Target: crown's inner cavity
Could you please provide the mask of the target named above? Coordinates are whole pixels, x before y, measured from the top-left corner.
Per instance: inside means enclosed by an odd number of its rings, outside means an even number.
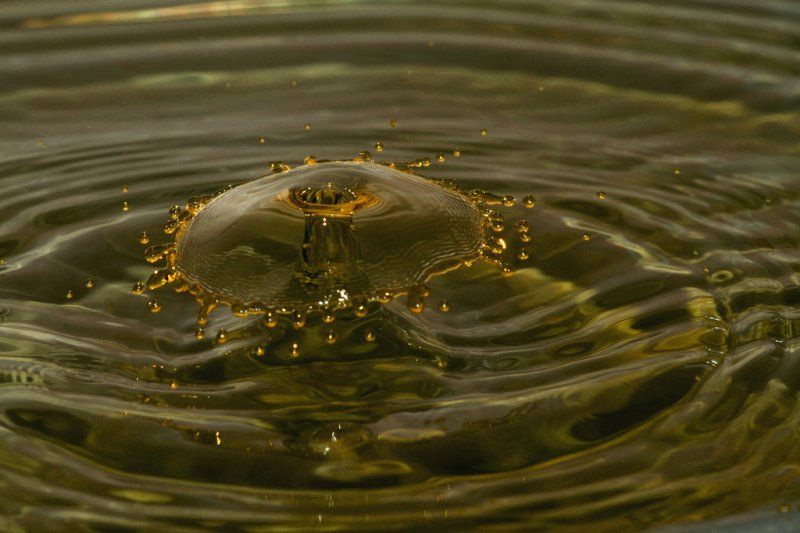
[[[373,205],[378,201],[376,197],[364,191],[354,191],[349,188],[331,183],[323,187],[308,187],[300,189],[291,189],[288,194],[287,203],[309,215],[349,216],[357,210],[369,205]]]

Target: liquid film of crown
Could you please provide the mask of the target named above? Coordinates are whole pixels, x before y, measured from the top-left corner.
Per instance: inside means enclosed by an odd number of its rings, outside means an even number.
[[[531,240],[529,223],[523,219],[509,228],[498,208],[513,208],[516,203],[514,196],[500,196],[481,190],[461,191],[454,181],[421,177],[412,170],[426,165],[422,163],[374,163],[365,151],[352,161],[317,161],[311,156],[297,169],[280,162],[271,163],[273,174],[210,195],[190,199],[184,208],[173,207],[163,231],[173,237],[170,242],[149,247],[144,254],[149,263],[163,263],[145,283],[137,283],[132,290],[136,295],[170,286],[178,292],[189,292],[200,304],[195,337],[204,338],[210,312],[222,303],[238,317],[260,316],[266,330],[284,323],[298,330],[315,317],[331,325],[339,314],[361,319],[371,307],[404,296],[409,310],[420,314],[430,293],[425,283],[429,278],[477,260],[489,261],[509,275],[530,256],[524,245]],[[216,342],[225,342],[231,335],[223,329],[216,334]],[[157,299],[151,298],[147,304],[154,313],[162,308]],[[522,200],[523,207],[533,207],[536,201],[528,195]],[[334,329],[326,334],[330,344],[336,340]],[[444,300],[437,308],[443,313],[450,309]]]

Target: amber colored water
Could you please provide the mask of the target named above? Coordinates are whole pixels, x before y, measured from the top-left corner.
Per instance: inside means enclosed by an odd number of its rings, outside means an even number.
[[[745,516],[789,527],[800,499],[800,38],[800,6],[794,1],[392,1],[70,2],[10,0],[0,4],[0,292],[0,505],[2,530],[220,529],[483,529],[627,531]],[[243,340],[220,345],[193,338],[196,304],[189,296],[165,292],[156,315],[130,287],[150,274],[139,239],[143,231],[156,243],[169,206],[267,173],[271,159],[299,164],[307,155],[344,160],[365,149],[390,162],[432,158],[423,174],[502,194],[535,195],[535,208],[517,207],[531,225],[527,264],[510,277],[483,263],[431,280],[432,299],[445,299],[450,312],[410,313],[399,300],[357,320],[337,320],[337,343],[328,346],[323,325],[307,324],[300,358],[256,356]],[[221,310],[213,315],[211,330],[236,321]]]

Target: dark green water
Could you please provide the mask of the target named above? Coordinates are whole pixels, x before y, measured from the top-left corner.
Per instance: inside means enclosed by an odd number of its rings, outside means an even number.
[[[400,2],[242,0],[206,3],[14,0],[0,4],[0,465],[0,530],[29,530],[355,528],[634,530],[766,511],[790,520],[800,497],[800,5],[780,0]],[[246,341],[219,345],[193,338],[196,303],[185,295],[164,293],[157,316],[129,288],[151,272],[136,238],[145,229],[156,243],[169,206],[265,174],[269,160],[348,159],[381,141],[388,162],[448,155],[421,173],[500,193],[537,195],[537,207],[521,212],[532,224],[529,265],[507,278],[489,264],[460,269],[430,281],[432,292],[450,301],[451,312],[412,314],[397,300],[361,320],[338,321],[339,343],[305,350],[300,358],[254,357]],[[209,329],[237,323],[221,309]],[[380,332],[374,344],[362,341],[366,326]],[[312,323],[301,333],[310,340],[322,330]]]

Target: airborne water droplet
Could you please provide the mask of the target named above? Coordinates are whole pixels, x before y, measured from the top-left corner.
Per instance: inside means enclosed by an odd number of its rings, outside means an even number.
[[[329,330],[326,334],[326,343],[330,345],[334,344],[337,340],[337,336],[334,330]]]
[[[523,206],[527,208],[532,208],[536,206],[536,200],[534,196],[532,195],[527,195],[523,198],[522,202]]]
[[[252,350],[252,354],[257,357],[263,357],[266,353],[266,348],[264,345],[260,344],[255,346],[254,346]]]

